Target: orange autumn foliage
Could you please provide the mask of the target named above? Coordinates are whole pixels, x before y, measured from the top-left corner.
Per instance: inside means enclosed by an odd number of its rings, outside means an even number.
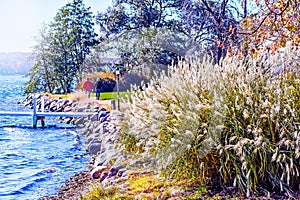
[[[272,53],[276,52],[280,48],[286,47],[288,43],[292,46],[298,48],[300,40],[300,12],[298,4],[300,3],[300,0],[265,0],[259,1],[255,0],[258,12],[250,17],[246,17],[241,21],[240,26],[238,33],[240,36],[244,36],[245,40],[243,47],[244,51],[251,53],[255,56],[258,49],[268,49]],[[244,1],[241,3],[245,3],[245,0]]]

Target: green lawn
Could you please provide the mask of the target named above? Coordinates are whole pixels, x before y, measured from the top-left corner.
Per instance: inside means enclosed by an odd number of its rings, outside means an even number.
[[[116,92],[101,92],[100,95],[100,100],[113,100],[111,99],[117,100],[118,98],[118,93]],[[130,92],[120,92],[119,95],[120,93],[120,98],[122,98],[126,96],[126,94],[130,95]],[[92,93],[91,96],[94,97],[97,95],[94,93]]]
[[[113,99],[117,101],[118,97],[118,93],[116,92],[101,92],[100,95],[100,100],[113,100]],[[52,98],[69,98],[71,94],[57,94],[43,93],[43,95],[48,95]],[[127,92],[123,91],[119,93],[120,95],[120,99],[121,99],[127,95],[127,94],[130,95],[130,92]],[[91,97],[96,97],[96,96],[95,92],[92,92],[91,95]]]

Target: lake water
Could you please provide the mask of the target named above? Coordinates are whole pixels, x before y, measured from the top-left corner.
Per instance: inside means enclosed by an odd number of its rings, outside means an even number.
[[[80,139],[74,136],[78,134],[77,130],[59,122],[56,118],[46,119],[46,125],[51,125],[50,128],[39,128],[35,129],[31,128],[32,121],[31,117],[16,117],[0,116],[0,200],[23,200],[27,199],[31,200],[40,199],[44,196],[50,196],[55,195],[60,186],[71,176],[77,172],[85,170],[90,160],[90,158],[83,145]],[[26,79],[21,76],[0,76],[0,111],[30,111],[17,103],[26,97],[22,92]]]

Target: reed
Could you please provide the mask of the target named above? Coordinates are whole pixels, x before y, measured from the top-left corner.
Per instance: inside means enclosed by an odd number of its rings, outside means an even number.
[[[126,101],[122,117],[119,122],[121,129],[119,140],[121,147],[151,164],[164,175],[177,179],[188,178],[197,179],[202,185],[213,184],[222,184],[236,187],[248,196],[254,193],[261,192],[266,194],[275,190],[285,192],[292,196],[294,191],[299,189],[299,171],[300,167],[299,154],[300,136],[299,132],[300,118],[300,82],[298,78],[298,69],[294,60],[298,56],[297,52],[287,48],[284,52],[266,56],[268,52],[261,52],[257,58],[248,57],[241,60],[237,57],[228,57],[221,61],[219,65],[214,65],[209,59],[182,61],[176,66],[171,66],[168,71],[157,75],[151,79],[147,87],[143,85],[141,91],[137,86],[133,86],[130,98]]]

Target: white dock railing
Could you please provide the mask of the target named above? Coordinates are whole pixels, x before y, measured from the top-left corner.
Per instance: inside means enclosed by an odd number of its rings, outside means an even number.
[[[18,112],[4,111],[0,111],[0,116],[32,116],[32,124],[33,128],[36,128],[37,126],[37,122],[40,118],[42,121],[42,126],[44,122],[43,120],[44,120],[43,118],[47,116],[64,117],[87,117],[90,115],[95,114],[97,113],[87,112],[37,112],[36,103],[36,98],[33,98],[33,111],[31,112]]]

